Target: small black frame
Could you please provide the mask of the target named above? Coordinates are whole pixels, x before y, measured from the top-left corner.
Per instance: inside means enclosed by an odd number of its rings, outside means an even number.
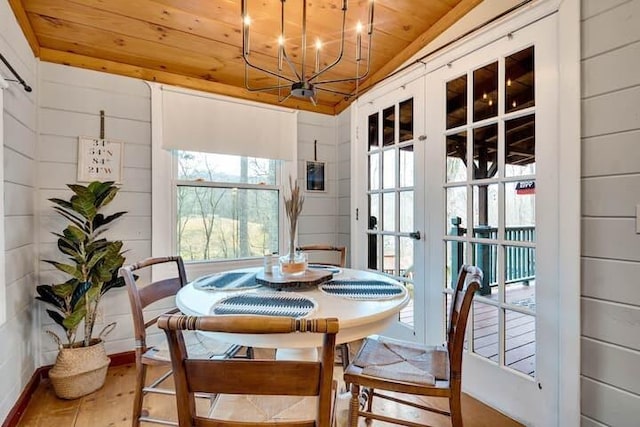
[[[325,163],[316,161],[306,161],[306,191],[317,191],[321,192],[326,191],[325,182]]]

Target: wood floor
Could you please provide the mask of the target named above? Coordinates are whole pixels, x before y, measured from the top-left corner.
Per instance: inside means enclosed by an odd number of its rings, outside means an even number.
[[[135,366],[131,364],[110,368],[105,385],[102,389],[92,394],[76,400],[68,401],[56,398],[48,380],[40,384],[18,426],[67,427],[131,427],[131,411],[135,380]],[[462,400],[465,427],[516,427],[521,425],[468,396],[464,394]],[[401,414],[405,418],[437,427],[450,426],[448,418],[434,414],[428,414],[389,402],[378,399],[373,403],[376,410],[390,415]],[[145,406],[153,415],[165,418],[176,419],[175,405],[173,396],[152,396],[145,399]],[[361,419],[360,426],[384,426],[389,424],[376,421],[370,424]],[[447,402],[441,399],[434,399],[429,401],[446,410]],[[201,401],[202,410],[206,411],[207,401]],[[270,357],[258,351],[255,357]]]

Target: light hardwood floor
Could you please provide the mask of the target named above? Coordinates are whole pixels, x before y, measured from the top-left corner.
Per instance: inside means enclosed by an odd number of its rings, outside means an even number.
[[[18,426],[41,427],[126,427],[131,426],[131,407],[133,398],[135,379],[135,365],[131,364],[110,368],[108,374],[105,386],[97,392],[76,400],[70,401],[58,399],[55,395],[48,380],[42,382],[33,396],[27,409]],[[462,403],[463,407],[465,427],[516,427],[521,425],[467,395],[463,395]],[[378,411],[393,415],[402,414],[402,417],[437,427],[444,427],[450,425],[446,417],[434,414],[428,414],[389,402],[377,399],[374,404]],[[165,418],[176,419],[176,410],[173,396],[155,396],[146,397],[145,406],[153,415]],[[361,419],[360,426],[382,426],[390,424],[375,421],[369,425]],[[444,400],[433,399],[437,406],[446,409],[448,403]],[[256,357],[270,357],[261,351],[257,351]],[[206,411],[207,402],[201,400],[202,411]]]

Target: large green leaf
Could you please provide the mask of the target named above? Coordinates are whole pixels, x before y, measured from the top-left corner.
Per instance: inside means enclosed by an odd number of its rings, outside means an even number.
[[[46,311],[50,317],[52,319],[59,325],[65,329],[65,331],[69,329],[65,326],[65,322],[64,324],[65,319],[61,314],[55,311],[47,309]]]
[[[96,205],[98,208],[102,208],[111,202],[115,197],[119,190],[118,187],[112,185],[107,189],[99,194],[96,194]]]
[[[64,310],[66,306],[66,303],[63,297],[59,296],[54,290],[54,287],[50,285],[39,285],[36,289],[38,296],[35,298],[44,302],[52,305],[62,310]]]
[[[80,246],[68,240],[63,238],[59,238],[57,244],[59,250],[63,253],[73,258],[76,263],[83,263],[83,257]]]
[[[64,327],[71,330],[76,329],[82,321],[86,315],[87,311],[85,305],[77,309],[72,313],[64,319],[63,324]]]
[[[75,243],[81,243],[86,241],[88,237],[87,233],[82,229],[73,225],[69,225],[63,232],[64,236],[71,241]]]
[[[78,184],[68,184],[67,187],[71,189],[78,197],[83,198],[95,199],[94,193],[88,187]],[[73,199],[75,196],[71,198]]]
[[[101,295],[103,295],[108,291],[113,288],[115,288],[124,287],[126,284],[123,278],[116,275],[113,276],[112,280],[111,280],[104,283],[101,290]]]
[[[105,249],[106,250],[96,251],[92,252],[87,261],[86,268],[90,271],[94,268],[96,264],[103,260],[108,254],[107,250]]]
[[[82,279],[81,272],[76,266],[74,266],[50,260],[44,260],[44,262],[46,262],[52,265],[57,269],[70,275],[80,280]]]
[[[78,303],[85,295],[88,292],[92,285],[91,282],[80,282],[75,288],[71,298],[71,302],[70,307],[71,305],[72,310],[75,310]]]
[[[53,207],[54,210],[80,228],[81,228],[87,232],[89,231],[85,220],[74,214],[59,207]]]
[[[73,197],[71,200],[72,205],[74,210],[80,214],[84,218],[91,223],[97,213],[97,209],[94,203],[95,201],[92,195],[89,197]]]
[[[58,284],[53,286],[53,292],[57,295],[62,298],[66,298],[71,296],[75,288],[79,283],[78,279],[72,278],[66,282],[62,284]]]
[[[106,217],[105,217],[101,214],[96,215],[93,222],[93,227],[94,231],[99,229],[99,228],[107,225],[127,213],[126,211],[120,211]]]

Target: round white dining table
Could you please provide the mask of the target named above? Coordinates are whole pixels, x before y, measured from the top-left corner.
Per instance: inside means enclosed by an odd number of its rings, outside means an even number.
[[[398,312],[409,303],[410,297],[406,289],[402,286],[402,292],[392,298],[378,299],[353,299],[324,292],[317,285],[310,288],[276,292],[295,293],[310,299],[316,304],[315,309],[304,318],[338,318],[340,330],[336,338],[336,344],[354,341],[379,332],[398,319]],[[322,336],[318,334],[247,334],[213,333],[216,338],[235,344],[263,348],[276,348],[276,359],[316,360],[317,356],[316,348],[322,346]],[[212,315],[212,309],[216,303],[230,296],[242,293],[275,292],[276,290],[265,287],[236,291],[199,289],[193,286],[193,282],[184,287],[177,293],[176,300],[177,307],[186,315]],[[397,284],[393,279],[377,273],[344,268],[340,268],[339,272],[333,275],[333,280],[369,280],[382,281]],[[261,268],[233,270],[235,272],[262,272]]]

